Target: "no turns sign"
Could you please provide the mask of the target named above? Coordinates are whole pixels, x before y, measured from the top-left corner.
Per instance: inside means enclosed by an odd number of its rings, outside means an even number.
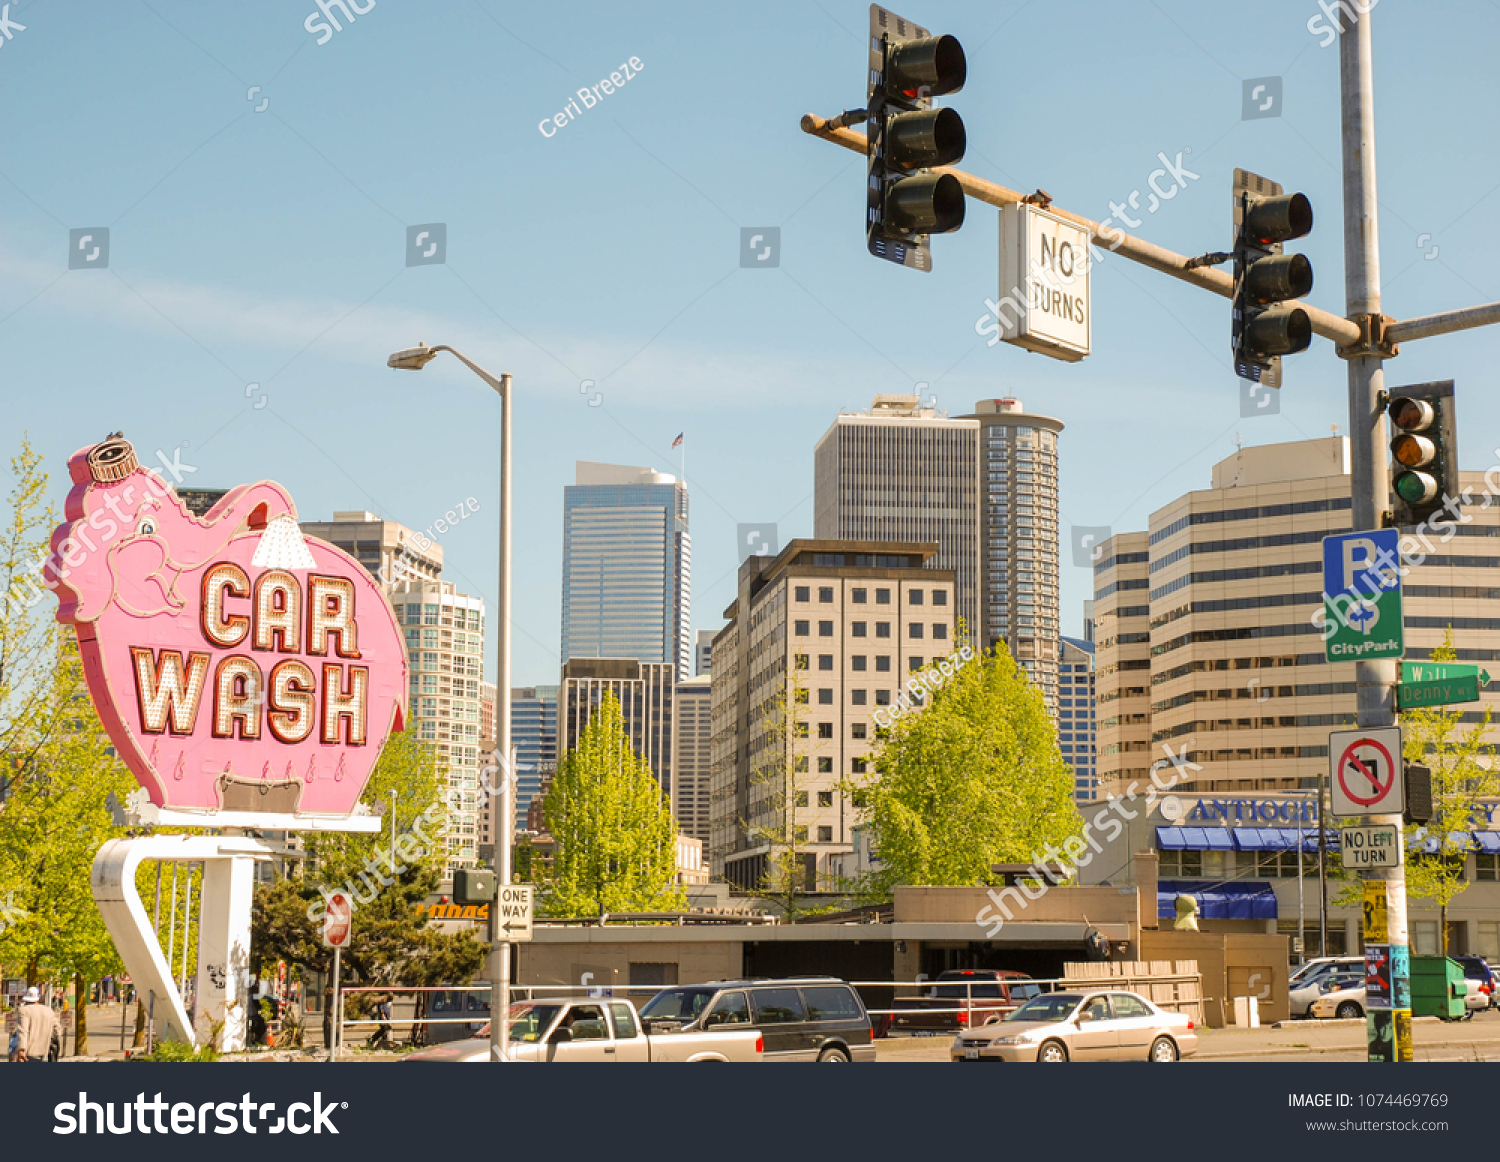
[[[1329,737],[1330,781],[1333,815],[1340,816],[1398,815],[1404,810],[1404,792],[1401,732],[1399,726],[1361,730],[1332,732]]]

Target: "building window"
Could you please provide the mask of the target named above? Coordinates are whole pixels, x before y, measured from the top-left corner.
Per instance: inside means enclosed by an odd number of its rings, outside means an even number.
[[[833,724],[830,722],[820,722],[818,725],[818,739],[833,739]]]
[[[851,658],[851,670],[861,672],[866,670],[866,657],[862,655],[853,655]]]
[[[832,757],[818,757],[818,773],[832,773]]]
[[[821,705],[831,705],[833,702],[833,690],[830,688],[820,688],[818,691],[818,703]]]
[[[919,656],[911,656],[908,661],[908,667],[909,671],[917,671],[921,670],[924,664],[923,658]]]
[[[1500,855],[1484,853],[1476,854],[1476,870],[1475,877],[1477,881],[1500,881]]]
[[[887,622],[876,622],[876,638],[891,638],[891,623]]]
[[[821,808],[831,808],[833,805],[833,791],[819,791],[817,794],[817,805]]]
[[[947,623],[933,623],[932,630],[932,638],[940,640],[946,640],[948,636],[947,627]]]
[[[819,621],[819,637],[832,637],[834,632],[833,627],[833,621]]]
[[[867,761],[864,759],[853,759],[851,762],[851,772],[856,774],[865,773],[867,769]]]
[[[1415,921],[1410,924],[1411,942],[1411,954],[1417,956],[1439,956],[1438,921]]]
[[[819,603],[832,603],[834,600],[834,589],[831,587],[819,587]]]
[[[863,689],[856,689],[851,692],[851,703],[854,705],[867,705],[867,691]]]
[[[794,657],[794,665],[797,670],[804,670],[808,669],[809,663],[809,657],[805,654],[796,654]]]
[[[920,605],[924,604],[924,590],[920,589],[911,589],[909,592],[909,604],[914,605]]]
[[[819,656],[819,671],[832,671],[834,667],[833,662],[833,655],[823,654]]]
[[[796,807],[806,808],[809,804],[808,791],[799,791],[796,795]]]
[[[887,605],[891,604],[891,590],[884,588],[876,588],[876,604]]]
[[[794,699],[797,704],[808,704],[809,700],[809,693],[807,689],[803,688],[796,690]]]
[[[1221,851],[1161,851],[1160,856],[1159,875],[1165,877],[1222,879],[1224,875],[1225,853]]]
[[[933,591],[932,596],[932,604],[935,606],[947,606],[947,590],[938,589]]]
[[[877,689],[875,692],[875,701],[877,706],[891,705],[891,692],[887,689]]]
[[[891,672],[891,658],[887,655],[876,656],[876,672]]]
[[[864,588],[853,588],[851,591],[851,603],[863,604],[867,602],[867,590]]]
[[[805,738],[809,737],[809,728],[807,722],[797,722],[793,724],[795,728],[794,733],[796,737]]]
[[[915,640],[919,640],[923,638],[923,625],[919,622],[913,622],[909,624],[909,638]]]
[[[1484,957],[1492,965],[1500,961],[1500,922],[1494,921],[1479,921],[1477,926],[1478,930],[1478,945],[1475,950],[1476,954]]]
[[[852,636],[862,638],[867,636],[867,623],[862,621],[851,622],[851,632]]]
[[[819,826],[817,833],[819,842],[832,842],[832,826]]]
[[[851,738],[856,739],[867,739],[867,728],[866,723],[851,723]]]
[[[801,602],[806,602],[810,600],[810,588],[806,586],[798,586],[794,588],[794,600]]]
[[[810,633],[810,622],[806,620],[798,620],[794,622],[794,636],[808,636]]]

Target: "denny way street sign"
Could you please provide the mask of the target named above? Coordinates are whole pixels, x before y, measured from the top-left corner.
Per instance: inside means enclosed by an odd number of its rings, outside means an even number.
[[[1398,696],[1399,708],[1403,710],[1459,703],[1480,701],[1480,687],[1488,684],[1490,676],[1487,671],[1481,672],[1478,666],[1448,663],[1403,662]]]
[[[1333,815],[1338,816],[1397,815],[1404,811],[1404,787],[1401,731],[1398,726],[1334,732],[1329,734],[1330,783]]]
[[[1324,563],[1323,571],[1325,656],[1330,663],[1402,657],[1403,638],[1398,529],[1384,529],[1326,537],[1323,541]]]
[[[1343,828],[1340,833],[1341,861],[1344,868],[1352,871],[1400,866],[1403,861],[1397,828],[1393,826],[1374,825]]]

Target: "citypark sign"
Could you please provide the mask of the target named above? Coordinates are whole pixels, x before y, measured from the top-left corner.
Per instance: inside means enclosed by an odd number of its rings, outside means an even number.
[[[191,513],[172,487],[140,465],[129,442],[117,435],[72,456],[65,522],[54,532],[45,574],[61,600],[57,619],[74,627],[90,693],[111,741],[157,811],[157,822],[229,823],[229,817],[250,816],[279,829],[330,827],[373,831],[378,819],[351,821],[389,731],[402,729],[406,674],[405,646],[394,613],[369,573],[342,550],[301,533],[292,499],[280,485],[265,481],[233,488],[201,518]]]

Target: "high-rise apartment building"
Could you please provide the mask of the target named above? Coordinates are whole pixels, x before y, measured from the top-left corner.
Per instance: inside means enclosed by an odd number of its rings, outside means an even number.
[[[705,848],[709,839],[709,815],[711,764],[712,691],[710,674],[706,672],[677,684],[673,697],[672,760],[672,805],[680,833],[698,839]]]
[[[577,462],[575,486],[565,487],[561,658],[631,658],[642,663],[671,664],[679,680],[690,676],[691,656],[690,633],[691,551],[687,489],[677,478],[645,468]]]
[[[854,853],[857,812],[845,788],[852,777],[864,776],[877,722],[903,710],[896,693],[908,674],[960,646],[956,639],[957,586],[954,570],[932,567],[939,545],[813,539],[792,541],[775,558],[751,557],[739,567],[737,599],[724,611],[729,624],[716,635],[712,673],[712,760],[709,859],[713,875],[744,887],[760,886],[771,862],[789,847],[771,837],[792,834],[809,889],[832,889]],[[789,767],[795,787],[787,789]]]
[[[558,685],[513,688],[511,697],[512,737],[517,759],[517,784],[514,807],[517,827],[524,826],[531,801],[539,793],[543,777],[554,772],[558,753]]]
[[[1055,418],[1027,413],[1018,399],[1004,398],[977,402],[972,420],[978,421],[982,508],[981,525],[980,598],[983,641],[986,649],[1001,640],[1045,697],[1049,713],[1057,712],[1060,638],[1058,551],[1058,436],[1064,425]]]
[[[559,758],[576,749],[583,730],[607,693],[613,694],[620,703],[625,729],[635,754],[646,762],[665,794],[673,791],[673,697],[677,682],[675,665],[668,663],[643,663],[633,659],[611,658],[573,658],[564,663],[557,699],[557,733]]]
[[[1240,793],[1310,787],[1327,768],[1328,733],[1355,723],[1355,680],[1353,663],[1326,663],[1322,635],[1322,538],[1351,530],[1348,439],[1336,437],[1245,449],[1213,466],[1212,488],[1187,494],[1151,515],[1147,533],[1118,534],[1105,544],[1095,572],[1099,770],[1102,791],[1119,791],[1171,756],[1199,766],[1175,770],[1184,791]],[[1500,506],[1462,508],[1462,519],[1447,540],[1433,533],[1426,544],[1407,538],[1423,559],[1402,578],[1406,657],[1426,660],[1451,625],[1459,662],[1493,663],[1500,659],[1500,592],[1493,584],[1500,562]],[[1477,498],[1486,495],[1482,473],[1460,474]],[[1464,708],[1463,722],[1477,722],[1483,706]],[[1485,704],[1500,703],[1500,693],[1481,691]]]
[[[712,630],[698,630],[695,639],[694,677],[708,675],[711,673],[713,641],[717,631]]]
[[[445,838],[449,871],[477,864],[484,793],[480,787],[480,684],[483,673],[484,643],[484,604],[482,599],[459,593],[452,583],[439,580],[404,580],[385,588],[405,633],[410,679],[407,728],[436,747],[440,777],[446,782],[448,815]]]
[[[480,695],[484,653],[484,601],[459,592],[452,583],[442,581],[443,551],[440,545],[394,521],[388,521],[366,511],[334,512],[332,521],[303,521],[300,526],[304,533],[329,542],[354,557],[380,584],[404,630],[409,668],[406,728],[435,746],[441,776],[447,787],[448,824],[445,836],[447,870],[475,866],[479,853],[482,797],[478,785],[481,734]]]
[[[1095,760],[1095,684],[1093,643],[1086,640],[1062,637],[1058,668],[1058,702],[1057,723],[1060,754],[1073,772],[1075,799],[1081,803],[1095,799],[1098,788]]]
[[[982,532],[980,418],[953,418],[921,403],[916,395],[877,394],[869,413],[840,414],[815,447],[814,535],[815,539],[912,544],[933,542],[939,547],[931,566],[954,571],[957,582],[956,613],[965,621],[972,642],[985,641],[980,597]],[[1007,542],[1007,550],[1018,551],[1019,545]]]

